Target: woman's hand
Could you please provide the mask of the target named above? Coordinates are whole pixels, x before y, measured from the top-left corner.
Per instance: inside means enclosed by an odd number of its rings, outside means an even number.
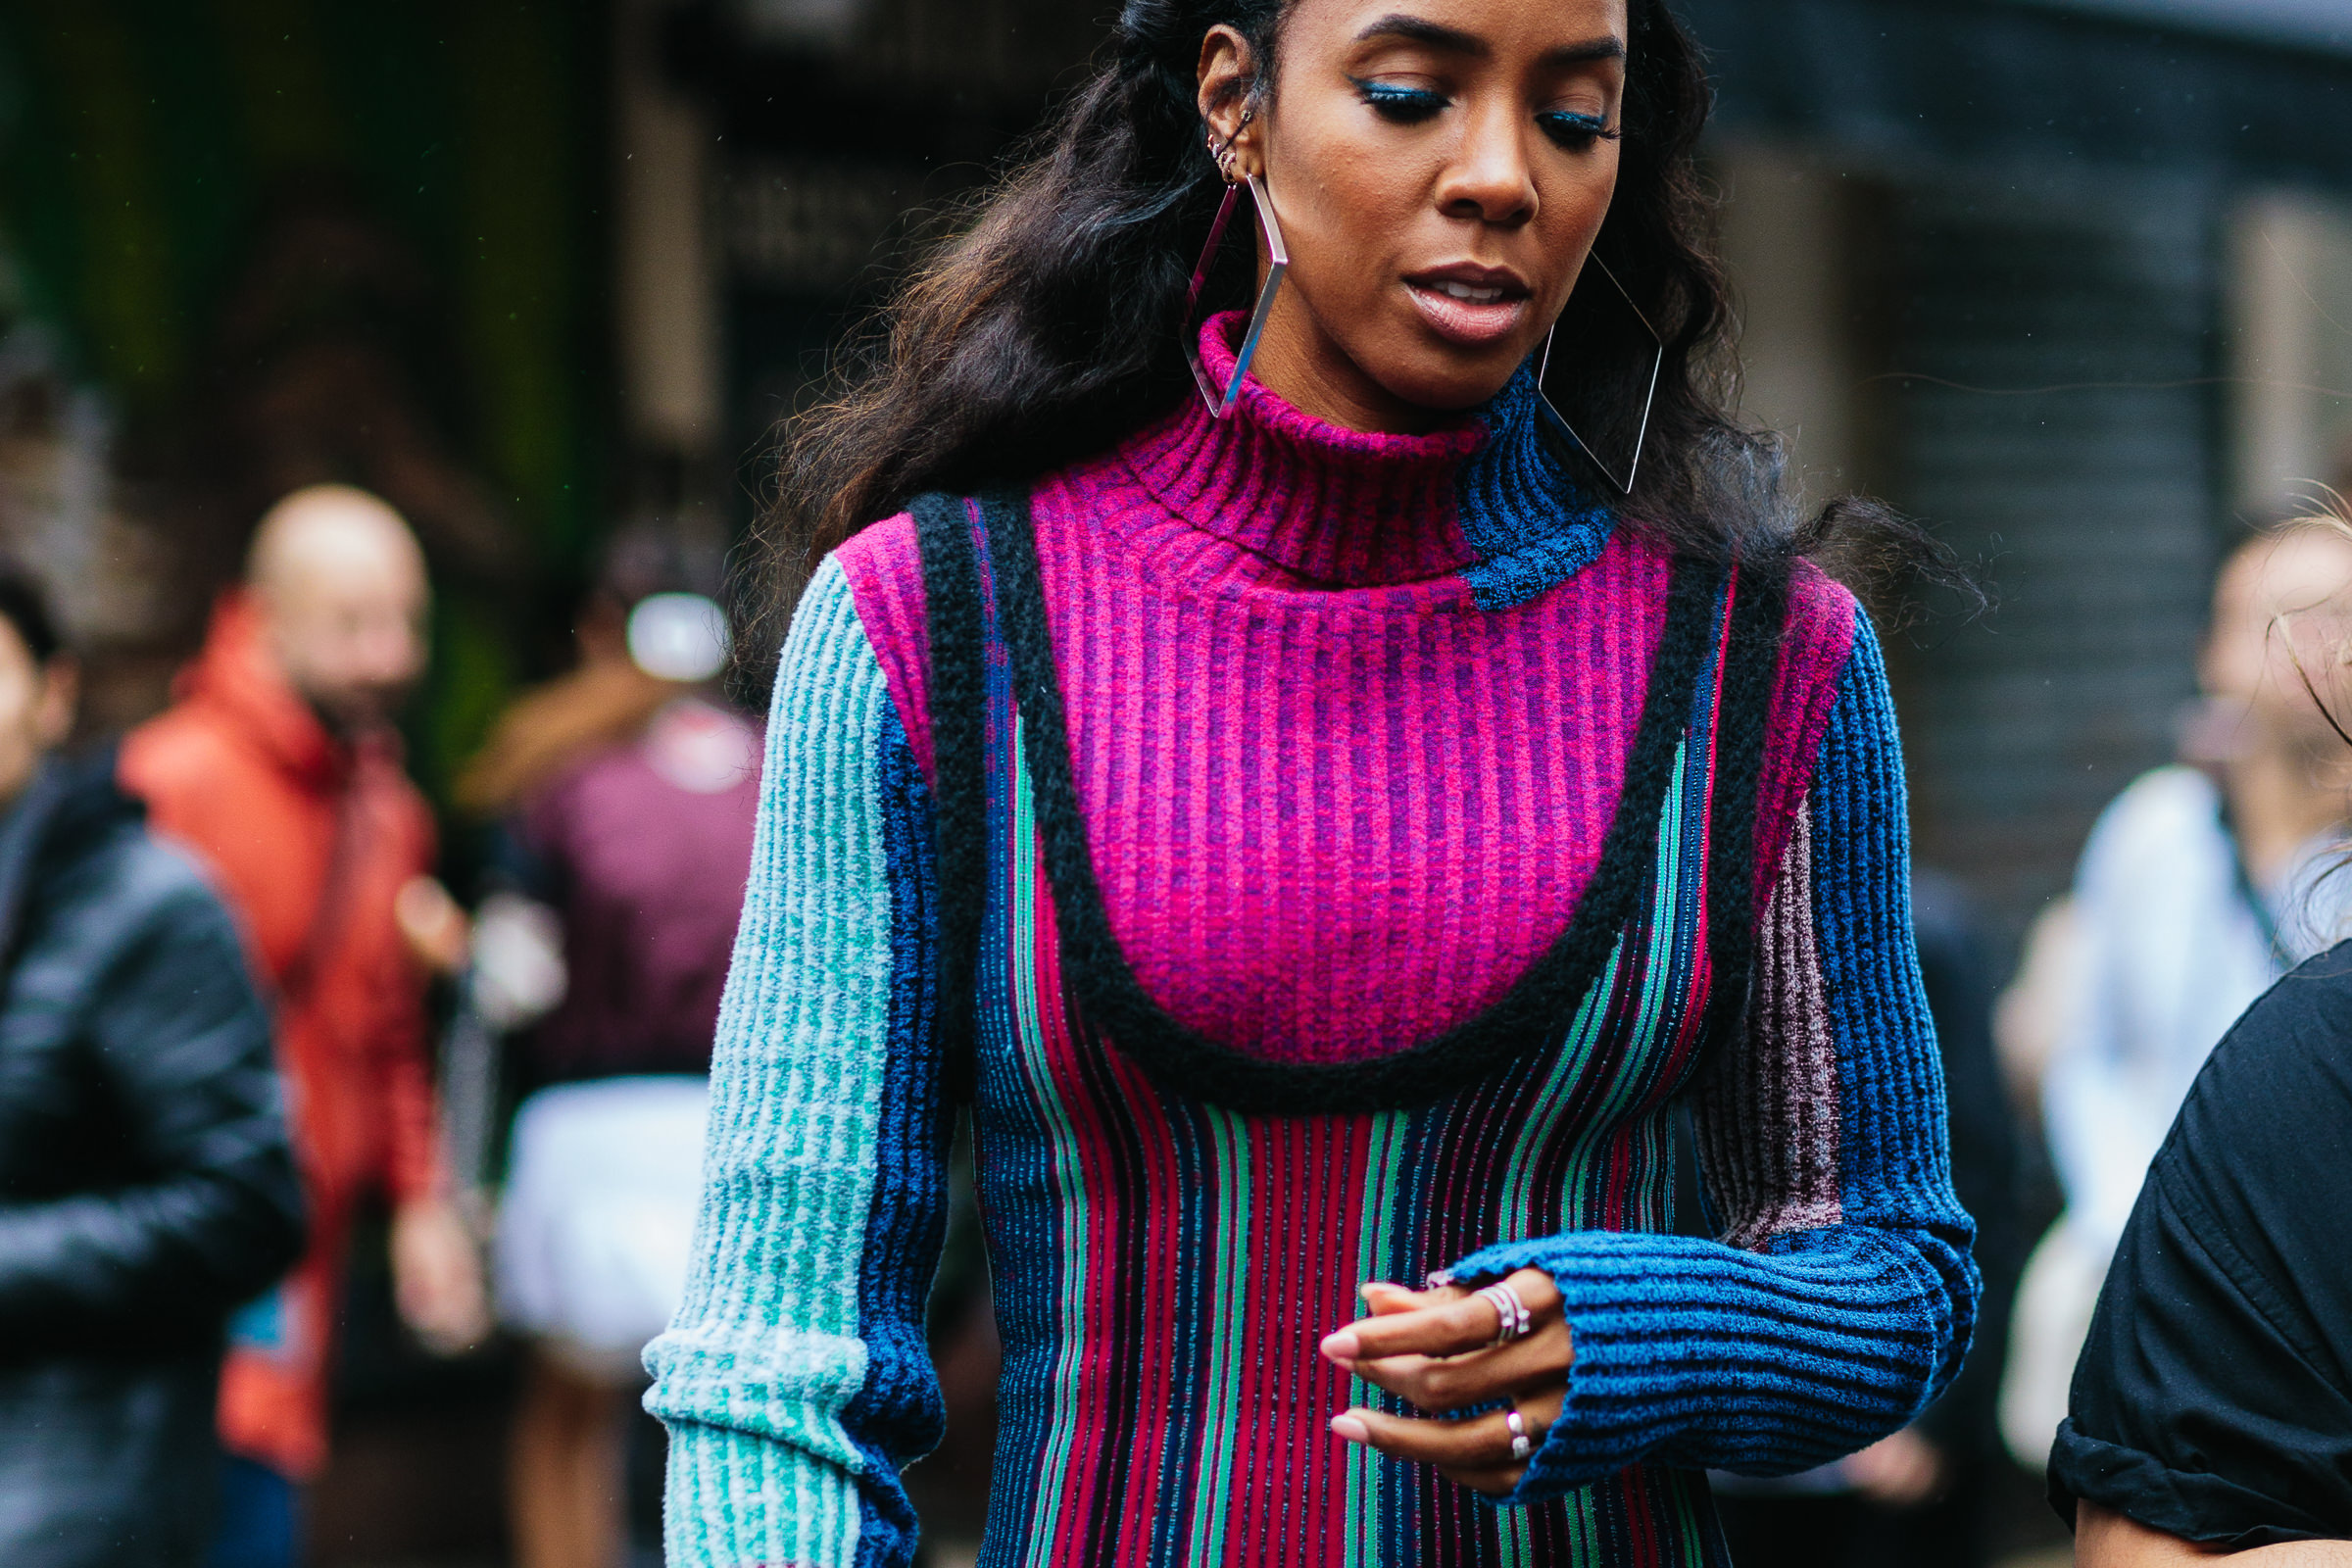
[[[1321,1353],[1341,1368],[1405,1399],[1420,1410],[1442,1413],[1503,1399],[1517,1411],[1532,1453],[1563,1407],[1573,1349],[1559,1293],[1547,1273],[1528,1268],[1504,1280],[1528,1310],[1532,1326],[1525,1336],[1496,1347],[1501,1314],[1493,1302],[1452,1284],[1419,1292],[1379,1282],[1361,1288],[1374,1316],[1344,1327],[1322,1341]],[[1348,1441],[1366,1444],[1396,1457],[1434,1465],[1444,1476],[1483,1494],[1501,1494],[1512,1491],[1526,1471],[1526,1460],[1513,1455],[1513,1434],[1504,1408],[1466,1420],[1407,1419],[1365,1408],[1352,1408],[1332,1419],[1332,1431]]]

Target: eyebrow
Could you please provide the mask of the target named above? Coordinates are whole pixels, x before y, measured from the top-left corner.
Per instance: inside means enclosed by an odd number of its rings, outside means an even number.
[[[1358,43],[1386,37],[1420,43],[1439,50],[1483,59],[1492,55],[1491,45],[1477,35],[1404,13],[1392,13],[1373,22],[1356,35]],[[1627,53],[1623,41],[1613,35],[1606,35],[1545,52],[1544,64],[1555,66],[1623,59]]]

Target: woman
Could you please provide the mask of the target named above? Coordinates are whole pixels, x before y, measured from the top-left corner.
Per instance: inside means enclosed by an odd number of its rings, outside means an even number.
[[[1114,50],[1045,151],[899,304],[882,363],[800,437],[796,486],[818,553],[781,661],[750,892],[719,1029],[699,1258],[680,1316],[649,1351],[653,1408],[672,1424],[670,1552],[683,1563],[906,1563],[914,1532],[896,1472],[939,1436],[920,1326],[955,1101],[969,1095],[1005,1361],[987,1563],[1722,1562],[1699,1469],[1797,1470],[1904,1425],[1957,1367],[1977,1289],[1944,1154],[1939,1081],[1908,927],[1902,786],[1879,653],[1849,595],[1788,557],[1768,442],[1736,431],[1706,371],[1726,325],[1690,161],[1706,99],[1692,47],[1656,0],[1170,0],[1127,6]],[[1270,312],[1191,315],[1191,261],[1236,180],[1259,219],[1256,277],[1204,260],[1209,306],[1275,290]],[[1670,1235],[1671,1108],[1692,1094],[1721,1243]],[[1576,290],[1543,391],[1532,366]]]
[[[35,582],[14,566],[0,565],[0,1540],[10,1568],[194,1568],[205,1559],[222,1491],[223,1461],[213,1432],[224,1319],[292,1265],[302,1242],[301,1197],[272,1063],[269,1023],[230,917],[193,865],[145,831],[138,807],[115,786],[113,752],[67,761],[50,754],[72,728],[77,677]]]

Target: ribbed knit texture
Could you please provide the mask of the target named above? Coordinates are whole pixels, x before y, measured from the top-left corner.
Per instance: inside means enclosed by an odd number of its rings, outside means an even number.
[[[908,1561],[912,1538],[894,1468],[930,1445],[939,1419],[920,1312],[936,1251],[945,1101],[934,1006],[941,888],[927,841],[934,792],[977,780],[979,934],[975,1026],[980,1176],[1007,1362],[986,1564],[1719,1563],[1700,1466],[1791,1470],[1891,1431],[1951,1373],[1974,1309],[1967,1222],[1949,1194],[1934,1048],[1910,948],[1900,769],[1875,646],[1846,595],[1799,567],[1779,647],[1723,649],[1765,579],[1672,564],[1553,470],[1524,379],[1457,427],[1411,439],[1333,431],[1250,385],[1227,423],[1190,406],[1107,455],[1039,481],[1026,515],[970,510],[982,603],[956,755],[934,755],[926,588],[909,519],[877,524],[821,568],[784,653],[755,867],[715,1058],[710,1187],[687,1305],[650,1353],[653,1408],[672,1423],[672,1562],[817,1567]],[[1508,1509],[1328,1436],[1327,1416],[1370,1396],[1314,1355],[1319,1335],[1355,1314],[1360,1281],[1528,1263],[1560,1279],[1579,1351],[1569,1408]],[[1616,909],[1583,990],[1497,1061],[1433,1066],[1388,1105],[1305,1115],[1257,1101],[1485,1020],[1594,898]],[[1089,1017],[1076,999],[1116,956],[1169,1022],[1266,1064],[1247,1111]],[[1670,1237],[1672,1106],[1690,1094],[1722,1243]],[[1047,872],[1050,846],[1077,842],[1093,870],[1114,954],[1064,946],[1077,887]],[[1754,952],[1748,1028],[1718,1031],[1717,985],[1741,986]],[[1639,783],[1633,858],[1601,851]],[[1034,519],[1034,582],[1015,567]]]
[[[1633,1450],[1682,1464],[1761,1474],[1801,1470],[1854,1449],[1857,1435],[1906,1425],[1959,1368],[1974,1304],[1969,1224],[1940,1187],[1948,1167],[1942,1117],[1897,1111],[1943,1104],[1938,1058],[1918,1049],[1923,991],[1909,936],[1905,794],[1881,658],[1866,627],[1843,674],[1810,797],[1765,915],[1747,1038],[1716,1057],[1693,1105],[1710,1216],[1729,1247],[1689,1238],[1590,1232],[1530,1239],[1485,1250],[1460,1268],[1466,1278],[1543,1266],[1562,1284],[1577,1346],[1568,1414],[1538,1457],[1530,1488],[1568,1486],[1608,1474]]]
[[[927,797],[837,563],[824,564],[811,582],[784,652],[785,690],[765,738],[763,794],[748,897],[719,1020],[697,1259],[675,1328],[648,1350],[658,1384],[647,1404],[677,1432],[666,1527],[670,1561],[812,1565],[907,1561],[914,1528],[894,1469],[936,1445],[942,1412],[922,1335],[922,1309],[941,1243],[946,1137],[933,1036],[933,903]]]

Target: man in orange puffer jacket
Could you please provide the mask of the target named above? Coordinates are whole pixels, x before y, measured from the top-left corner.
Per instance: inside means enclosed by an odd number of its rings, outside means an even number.
[[[395,912],[405,899],[432,903],[433,827],[423,801],[403,771],[390,719],[423,668],[427,588],[422,556],[402,518],[377,498],[344,486],[318,486],[289,495],[261,522],[244,585],[220,601],[204,650],[177,681],[175,707],[128,735],[120,760],[123,786],[148,803],[154,828],[199,855],[242,924],[256,972],[274,1004],[274,1030],[311,1213],[310,1247],[288,1281],[233,1323],[221,1393],[221,1437],[232,1457],[224,1528],[249,1543],[244,1562],[293,1561],[297,1488],[323,1465],[334,1319],[353,1218],[370,1193],[390,1199],[396,1294],[405,1318],[429,1343],[455,1347],[486,1329],[477,1256],[451,1200],[438,1149],[421,967]]]

